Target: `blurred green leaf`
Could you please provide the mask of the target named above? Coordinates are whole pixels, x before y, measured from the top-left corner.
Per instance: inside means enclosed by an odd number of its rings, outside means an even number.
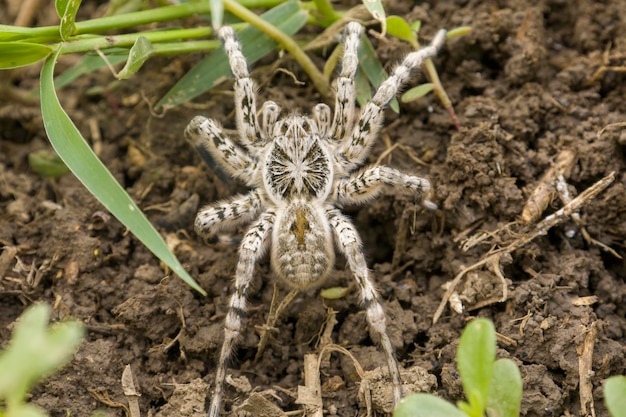
[[[478,318],[470,322],[466,327],[461,336],[457,353],[458,368],[461,380],[469,405],[469,410],[459,403],[459,406],[471,416],[477,417],[482,416],[486,408],[493,372],[496,350],[496,341],[494,325],[490,320]]]
[[[396,16],[390,16],[386,18],[387,24],[387,33],[398,38],[407,41],[413,45],[417,38],[415,32],[411,28],[407,22],[402,17]]]
[[[458,27],[451,30],[447,32],[446,37],[446,39],[450,39],[456,37],[463,36],[468,34],[472,32],[472,27],[470,26],[461,26],[463,27]]]
[[[413,21],[410,26],[412,31],[416,34],[418,34],[421,28],[421,24],[423,23],[419,20],[415,20],[417,21]]]
[[[404,103],[412,102],[426,95],[434,89],[434,83],[425,83],[410,89],[404,93],[401,97],[401,101]]]
[[[157,103],[156,107],[172,107],[183,103],[207,91],[231,75],[227,57],[221,47],[206,57],[177,82],[175,86]],[[292,35],[302,28],[307,23],[308,13],[300,8],[297,2],[289,1],[276,7],[261,15],[263,19],[272,24],[287,34]],[[243,53],[250,65],[269,53],[276,47],[276,43],[270,38],[254,27],[248,27],[238,33]]]
[[[31,387],[43,377],[49,375],[69,361],[80,343],[84,334],[84,329],[78,321],[70,321],[48,325],[50,310],[46,304],[35,304],[25,311],[20,317],[16,323],[11,340],[6,349],[0,353],[0,398],[4,399],[8,410],[19,408],[20,403],[24,400]]]
[[[509,359],[500,359],[495,362],[493,370],[493,375],[487,407],[487,417],[518,417],[520,409],[523,388],[522,381],[519,369],[515,363]]]
[[[141,67],[152,55],[154,50],[153,49],[152,44],[148,39],[143,36],[139,36],[133,45],[128,56],[128,59],[125,65],[117,75],[117,79],[127,79],[137,72]]]
[[[164,241],[136,204],[119,184],[94,153],[71,120],[62,108],[57,98],[53,81],[54,64],[58,56],[58,52],[46,60],[41,73],[41,107],[45,129],[52,145],[61,158],[76,176],[95,197],[153,253],[166,264],[189,285],[201,293],[207,295],[182,267],[176,257],[172,254]]]
[[[330,287],[332,288],[327,288],[320,291],[320,296],[325,299],[334,300],[343,298],[347,296],[351,291],[349,287]]]
[[[46,177],[57,178],[71,171],[69,169],[55,152],[50,149],[42,149],[28,154],[28,162],[31,169],[38,174]]]
[[[224,9],[223,0],[210,0],[211,17],[211,21],[213,29],[217,31],[221,26],[223,21]]]
[[[452,404],[442,399],[430,394],[420,393],[414,393],[402,399],[394,411],[393,417],[469,417],[464,413]]]
[[[605,403],[612,417],[626,417],[626,376],[612,376],[606,380],[604,387],[604,397]]]
[[[53,52],[53,49],[47,46],[34,43],[18,42],[0,42],[0,69],[7,69],[16,68],[29,65],[39,61],[45,58]]]
[[[374,19],[381,23],[382,27],[382,33],[386,33],[386,21],[385,16],[386,16],[384,8],[381,0],[362,0],[362,2],[370,13]]]

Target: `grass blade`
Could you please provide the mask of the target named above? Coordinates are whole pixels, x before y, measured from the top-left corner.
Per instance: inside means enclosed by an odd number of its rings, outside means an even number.
[[[225,52],[220,48],[209,55],[191,70],[157,103],[156,107],[174,107],[202,94],[230,76],[230,70]],[[277,27],[288,35],[292,35],[305,25],[308,17],[307,12],[300,9],[299,4],[290,1],[282,4],[261,15],[263,19]],[[276,47],[276,43],[256,28],[248,27],[240,32],[238,36],[243,48],[243,53],[250,65],[269,53]]]
[[[206,296],[204,291],[182,267],[177,259],[170,251],[164,241],[136,204],[119,184],[93,152],[69,117],[62,108],[56,95],[53,79],[54,66],[58,55],[58,51],[44,62],[41,74],[41,108],[45,129],[53,147],[68,167],[94,196],[154,254],[167,265],[190,286]]]

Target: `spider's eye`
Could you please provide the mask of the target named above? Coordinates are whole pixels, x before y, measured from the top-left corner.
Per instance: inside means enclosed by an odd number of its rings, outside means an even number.
[[[303,120],[302,125],[302,127],[305,131],[309,129],[309,122],[308,124],[307,120]]]

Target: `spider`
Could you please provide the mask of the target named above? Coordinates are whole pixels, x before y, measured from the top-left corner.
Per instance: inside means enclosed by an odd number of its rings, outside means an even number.
[[[198,115],[189,123],[184,136],[207,159],[215,162],[231,176],[242,181],[253,190],[248,193],[200,209],[195,221],[195,231],[205,239],[213,238],[217,232],[232,230],[242,224],[252,222],[241,241],[235,275],[235,286],[225,320],[225,334],[218,364],[209,417],[219,417],[227,367],[241,330],[255,265],[269,248],[271,266],[276,275],[292,287],[304,289],[318,285],[332,271],[335,253],[333,243],[345,258],[359,286],[369,327],[383,349],[393,385],[393,402],[398,403],[402,394],[399,368],[386,328],[385,315],[376,290],[369,276],[360,237],[352,221],[339,210],[342,206],[364,204],[376,197],[385,185],[415,194],[426,208],[437,208],[427,197],[431,188],[428,179],[408,175],[386,166],[375,166],[357,170],[364,162],[381,127],[384,109],[410,77],[413,69],[420,67],[424,60],[435,56],[444,43],[446,33],[441,29],[429,46],[407,55],[359,113],[355,109],[355,76],[358,64],[357,54],[362,28],[360,24],[352,22],[346,26],[343,39],[344,47],[340,73],[336,83],[336,101],[331,120],[331,108],[323,103],[315,105],[310,117],[293,111],[281,118],[279,105],[271,101],[264,102],[258,120],[254,85],[234,30],[223,26],[219,32],[234,78],[236,125],[239,138],[238,143],[227,137],[216,122]]]

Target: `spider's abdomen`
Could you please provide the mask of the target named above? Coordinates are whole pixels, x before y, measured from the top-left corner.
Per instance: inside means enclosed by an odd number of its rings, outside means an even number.
[[[324,145],[319,139],[313,120],[302,116],[293,115],[277,123],[274,139],[265,158],[263,170],[263,182],[270,197],[276,202],[283,201],[298,197],[309,199],[323,200],[329,195],[333,174],[333,167],[327,150]]]
[[[327,276],[334,264],[334,252],[331,235],[330,227],[321,209],[306,203],[304,200],[295,200],[278,213],[274,226],[272,239],[271,260],[272,267],[279,277],[287,282],[292,286],[298,288],[307,288],[319,283]]]

